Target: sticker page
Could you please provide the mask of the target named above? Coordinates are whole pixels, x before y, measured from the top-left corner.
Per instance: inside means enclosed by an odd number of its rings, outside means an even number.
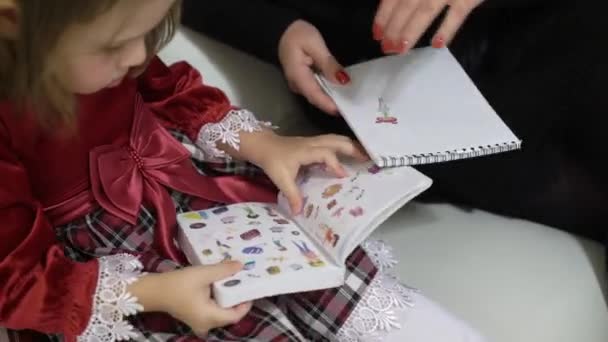
[[[207,211],[185,213],[178,216],[183,235],[188,241],[193,250],[186,252],[192,263],[213,264],[226,260],[238,260],[244,264],[244,270],[221,282],[223,287],[241,287],[279,275],[326,268],[330,266],[330,262],[311,240],[293,223],[271,205],[254,203],[248,203],[220,207]]]
[[[390,215],[409,200],[430,186],[431,180],[414,169],[406,167],[387,169],[381,169],[370,162],[359,164],[344,164],[349,176],[342,179],[336,178],[319,167],[313,167],[306,173],[302,173],[299,183],[305,202],[302,214],[294,217],[294,221],[306,230],[325,248],[330,252],[336,262],[342,262],[358,244],[364,240],[370,233]],[[280,195],[279,203],[284,206],[286,199]]]

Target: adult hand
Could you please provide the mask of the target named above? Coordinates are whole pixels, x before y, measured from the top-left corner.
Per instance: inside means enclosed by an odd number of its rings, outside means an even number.
[[[468,16],[483,0],[380,0],[372,30],[374,39],[381,42],[382,50],[386,53],[404,53],[415,46],[419,39],[443,10],[448,6],[446,15],[437,31],[432,39],[432,47],[441,48],[451,41]]]
[[[313,105],[330,114],[336,115],[338,111],[334,102],[320,87],[314,77],[314,69],[318,69],[328,80],[338,84],[347,84],[351,79],[329,50],[320,32],[311,24],[302,20],[297,20],[288,27],[280,39],[278,51],[279,59],[289,86],[291,90],[303,96]]]

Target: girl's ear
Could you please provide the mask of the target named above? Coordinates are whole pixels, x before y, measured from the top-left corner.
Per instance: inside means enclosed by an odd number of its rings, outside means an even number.
[[[0,0],[0,38],[11,39],[16,39],[18,32],[18,8],[14,0]]]

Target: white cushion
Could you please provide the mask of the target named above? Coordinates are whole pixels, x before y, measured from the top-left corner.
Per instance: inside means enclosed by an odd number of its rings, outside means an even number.
[[[384,239],[393,246],[400,261],[398,268],[400,275],[408,284],[416,287],[482,332],[492,342],[608,342],[608,309],[603,291],[605,275],[603,251],[599,244],[580,239],[548,227],[493,215],[480,211],[467,212],[449,205],[427,205],[411,203],[387,221],[374,235]],[[234,103],[252,110],[261,118],[269,120],[281,126],[284,132],[309,134],[314,131],[301,114],[278,69],[182,28],[174,40],[160,55],[168,63],[185,59],[202,72],[205,82],[223,89]]]

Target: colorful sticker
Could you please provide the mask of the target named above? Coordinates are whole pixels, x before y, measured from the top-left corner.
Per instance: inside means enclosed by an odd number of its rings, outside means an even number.
[[[224,249],[228,249],[232,248],[228,245],[218,240],[216,240],[216,244],[220,249],[220,253],[222,254],[223,260],[221,261],[227,261],[232,260],[232,257],[229,252]]]
[[[310,217],[312,214],[314,209],[314,205],[312,203],[310,204],[306,207],[305,216],[306,218],[310,218]]]
[[[221,222],[225,224],[233,224],[237,217],[235,216],[226,216],[221,219]]]
[[[324,265],[324,262],[308,247],[304,241],[300,240],[300,244],[296,243],[296,241],[292,241],[294,245],[298,248],[302,255],[307,259],[310,266],[315,267],[320,267]]]
[[[281,272],[279,267],[277,266],[271,266],[266,269],[266,272],[267,270],[268,274],[273,275],[279,274]]]
[[[270,231],[274,233],[282,233],[284,231],[284,227],[276,226],[274,226],[270,228]]]
[[[233,287],[238,285],[242,282],[238,279],[232,279],[234,280],[229,280],[223,283],[223,286],[228,287]]]
[[[302,270],[303,266],[299,264],[292,264],[288,266],[290,267],[288,268],[290,268],[294,271]]]
[[[232,260],[232,256],[226,251],[223,251],[222,254],[223,258],[222,261],[228,261]]]
[[[349,214],[354,217],[358,217],[363,215],[364,213],[363,208],[359,206],[359,207],[354,208],[349,211]]]
[[[378,97],[378,111],[377,115],[382,115],[376,118],[376,123],[379,124],[386,123],[393,124],[397,124],[399,120],[395,117],[391,116],[390,109],[382,97]]]
[[[247,270],[247,271],[251,270],[255,268],[256,262],[252,260],[245,263],[243,267],[243,270]]]
[[[240,235],[241,239],[248,241],[261,236],[261,234],[259,230],[257,229],[252,229]]]
[[[339,240],[340,236],[334,232],[332,228],[325,224],[320,224],[320,228],[323,230],[324,234],[324,241],[328,243],[333,247],[335,247]]]
[[[220,240],[216,240],[216,245],[221,248],[225,248],[229,249],[232,247],[228,245],[221,242]]]
[[[211,256],[213,253],[211,249],[204,249],[202,252],[203,255],[206,256]]]
[[[264,251],[262,247],[256,246],[252,246],[242,249],[242,253],[245,254],[262,254]]]
[[[275,223],[284,225],[289,224],[289,221],[288,221],[284,219],[274,219],[274,221]]]
[[[341,191],[342,187],[343,187],[342,184],[336,184],[328,186],[324,191],[323,190],[322,197],[325,199],[331,198],[332,197]]]
[[[341,207],[335,211],[332,215],[332,217],[341,217],[342,213],[345,208],[343,207]]]
[[[199,222],[200,223],[195,223],[190,225],[189,227],[192,229],[201,229],[206,227],[206,224]]]
[[[222,214],[228,211],[229,210],[228,208],[224,206],[220,206],[212,210],[212,213],[218,215]]]
[[[185,213],[181,216],[187,219],[194,220],[200,220],[204,218],[197,212],[187,212],[189,213]]]
[[[278,249],[278,250],[282,252],[287,251],[287,249],[286,247],[282,245],[281,241],[276,239],[273,239],[273,242]]]
[[[337,201],[335,199],[331,201],[327,204],[327,209],[330,210],[337,205]]]
[[[281,257],[268,257],[267,259],[268,261],[281,263],[289,259],[285,258],[287,257],[279,256]]]
[[[259,217],[259,215],[254,212],[251,208],[247,207],[244,208],[244,209],[247,213],[247,218],[251,219],[255,219]]]
[[[266,211],[268,216],[273,217],[279,216],[278,215],[274,210],[272,207],[266,206],[264,208]]]

